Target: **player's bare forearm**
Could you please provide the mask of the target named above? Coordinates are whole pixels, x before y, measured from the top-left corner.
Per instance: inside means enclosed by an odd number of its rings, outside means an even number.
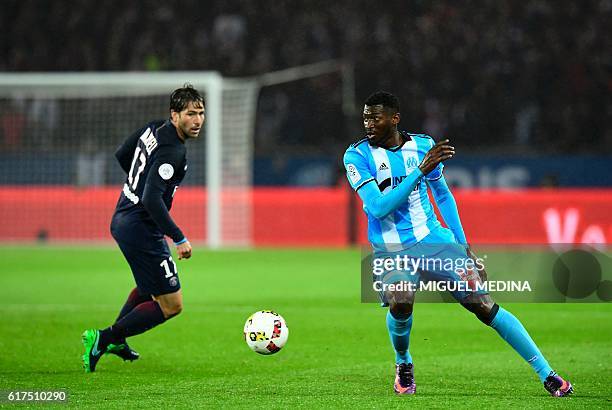
[[[449,145],[448,146],[449,140],[445,139],[435,144],[427,153],[419,166],[419,168],[425,176],[436,168],[438,164],[453,157],[455,153],[454,147]]]

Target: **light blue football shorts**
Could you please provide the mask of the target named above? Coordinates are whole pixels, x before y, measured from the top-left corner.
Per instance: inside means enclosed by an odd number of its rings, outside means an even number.
[[[458,302],[473,294],[488,294],[485,290],[477,289],[475,281],[480,281],[475,262],[468,256],[466,245],[457,243],[451,230],[443,227],[439,227],[430,233],[418,243],[409,246],[404,245],[400,246],[401,250],[382,252],[378,251],[374,253],[372,263],[373,281],[380,281],[375,288],[379,288],[379,293],[383,306],[387,306],[385,291],[380,289],[384,285],[403,283],[407,284],[417,291],[427,289],[427,282],[443,282],[435,284],[439,286],[444,285]]]

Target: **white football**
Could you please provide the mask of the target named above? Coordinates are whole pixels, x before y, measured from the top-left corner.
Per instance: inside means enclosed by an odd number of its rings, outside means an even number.
[[[289,335],[289,330],[283,317],[276,313],[270,310],[262,310],[254,313],[248,318],[244,326],[244,337],[246,342],[250,349],[260,354],[267,355],[278,352],[286,343]]]

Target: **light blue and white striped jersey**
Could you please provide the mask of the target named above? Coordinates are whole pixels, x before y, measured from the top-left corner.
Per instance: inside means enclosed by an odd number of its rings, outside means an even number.
[[[401,132],[404,143],[399,147],[392,149],[371,146],[365,138],[351,145],[346,151],[344,157],[344,164],[349,182],[356,192],[370,181],[374,180],[383,194],[394,188],[410,173],[417,168],[428,151],[436,144],[430,136],[422,134],[412,134]],[[368,218],[368,238],[374,249],[382,251],[388,250],[391,245],[398,245],[407,246],[417,243],[427,236],[430,232],[441,226],[435,214],[427,193],[427,187],[423,180],[435,180],[442,177],[443,166],[441,162],[433,171],[421,179],[409,197],[408,202],[380,220],[372,215],[364,204],[363,208]]]

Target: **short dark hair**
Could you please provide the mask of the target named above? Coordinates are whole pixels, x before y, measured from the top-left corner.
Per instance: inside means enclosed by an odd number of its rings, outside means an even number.
[[[364,104],[369,106],[376,105],[381,105],[385,108],[390,110],[396,113],[400,111],[400,106],[399,99],[394,95],[388,92],[382,91],[376,91],[367,98]]]
[[[194,88],[190,83],[185,83],[184,86],[173,91],[170,97],[170,111],[180,112],[184,110],[190,102],[198,102],[205,106],[204,100],[199,91]]]

